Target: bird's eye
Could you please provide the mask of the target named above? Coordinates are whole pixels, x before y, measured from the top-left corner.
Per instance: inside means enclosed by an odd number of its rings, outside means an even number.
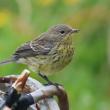
[[[59,32],[62,34],[64,34],[66,32],[62,30],[62,31]]]

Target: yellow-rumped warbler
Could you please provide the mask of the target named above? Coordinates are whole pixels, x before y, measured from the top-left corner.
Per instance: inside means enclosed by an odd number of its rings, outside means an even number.
[[[19,47],[12,56],[11,59],[1,62],[0,65],[3,64],[7,63],[12,62],[20,63],[28,65],[33,71],[37,72],[44,78],[48,80],[46,76],[54,73],[61,70],[67,65],[68,65],[72,58],[74,51],[72,43],[72,38],[71,34],[75,33],[79,31],[78,29],[74,29],[71,27],[67,25],[63,24],[59,24],[57,25],[52,27],[46,32],[42,34],[37,38],[31,41],[27,42]]]

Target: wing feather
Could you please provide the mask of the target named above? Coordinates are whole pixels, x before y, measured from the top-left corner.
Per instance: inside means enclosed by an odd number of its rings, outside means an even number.
[[[55,45],[55,42],[54,44],[53,40],[48,39],[48,37],[46,33],[45,33],[41,35],[40,38],[27,42],[17,49],[15,53],[13,55],[16,59],[23,58],[31,57],[39,55],[47,55]]]

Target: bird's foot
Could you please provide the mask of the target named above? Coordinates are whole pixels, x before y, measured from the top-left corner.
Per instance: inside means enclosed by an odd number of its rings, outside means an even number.
[[[63,86],[63,85],[56,83],[51,82],[51,83],[44,84],[44,86],[54,85],[57,89],[59,91],[60,91],[60,87],[58,86]]]

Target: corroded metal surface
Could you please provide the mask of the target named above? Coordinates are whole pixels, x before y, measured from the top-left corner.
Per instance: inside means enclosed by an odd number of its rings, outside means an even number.
[[[51,107],[51,110],[60,110],[59,109],[57,102],[51,97],[52,98],[47,98],[43,100],[41,100],[36,104],[41,108],[39,109],[41,110],[50,110]],[[44,86],[38,81],[32,78],[28,78],[27,83],[26,81],[26,85],[24,89],[23,94],[27,94],[36,90]],[[4,95],[5,93],[8,89],[9,88],[11,87],[12,83],[13,82],[9,81],[11,83],[0,83],[0,105],[2,105],[4,103],[5,99]],[[37,105],[35,104],[31,106],[27,109],[30,110],[37,110],[36,106]],[[17,76],[7,76],[12,78],[9,79],[14,79],[15,77],[15,80]],[[52,109],[53,104],[56,108],[57,109],[54,109],[54,106]]]

